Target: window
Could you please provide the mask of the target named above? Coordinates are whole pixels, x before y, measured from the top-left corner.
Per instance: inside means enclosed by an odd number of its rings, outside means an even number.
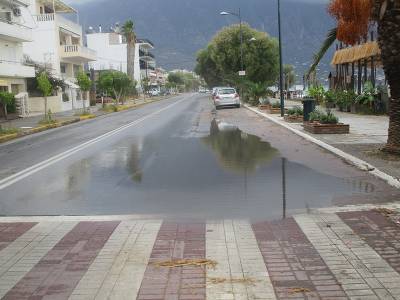
[[[60,70],[62,74],[65,74],[66,72],[66,65],[65,64],[61,64],[60,66]]]

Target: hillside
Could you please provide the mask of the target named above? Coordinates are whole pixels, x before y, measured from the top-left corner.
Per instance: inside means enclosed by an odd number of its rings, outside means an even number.
[[[204,47],[213,35],[222,27],[236,22],[236,18],[219,16],[220,10],[235,10],[238,6],[242,8],[243,20],[258,29],[266,31],[273,36],[277,36],[276,1],[258,0],[150,0],[129,0],[107,1],[98,0],[75,6],[80,10],[80,20],[85,27],[92,26],[96,28],[101,24],[105,29],[116,22],[122,22],[131,17],[135,22],[138,36],[151,39],[156,45],[155,53],[159,64],[167,69],[183,68],[192,69],[195,63],[195,54],[200,48]],[[302,75],[304,70],[311,60],[312,55],[319,46],[329,28],[333,27],[332,22],[326,12],[326,4],[299,0],[287,0],[282,2],[282,20],[284,52],[284,62],[294,64],[298,69],[297,73]],[[326,73],[328,68],[329,56],[321,67]]]

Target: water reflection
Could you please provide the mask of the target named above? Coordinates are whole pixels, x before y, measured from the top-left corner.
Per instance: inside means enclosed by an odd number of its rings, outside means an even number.
[[[264,165],[273,160],[279,154],[278,150],[274,148],[267,142],[262,142],[259,137],[247,134],[238,129],[238,128],[226,123],[218,121],[214,119],[211,124],[210,135],[202,139],[204,143],[210,147],[215,153],[220,164],[225,168],[232,171],[249,173],[247,172],[255,172],[259,166]]]

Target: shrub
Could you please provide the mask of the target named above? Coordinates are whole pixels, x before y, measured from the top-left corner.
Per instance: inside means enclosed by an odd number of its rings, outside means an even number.
[[[270,103],[270,102],[269,98],[260,98],[259,101],[260,104],[263,105],[269,105]]]
[[[293,116],[303,116],[303,109],[301,107],[297,106],[294,107],[289,109],[288,108],[287,114]]]
[[[337,117],[330,111],[329,111],[326,113],[317,110],[311,113],[310,114],[310,121],[313,122],[318,122],[322,124],[337,124],[339,121],[338,117]]]
[[[353,104],[354,104],[357,97],[356,93],[354,91],[350,91],[345,90],[341,91],[337,91],[336,94],[336,103],[342,111],[343,110],[344,110],[351,106]]]
[[[355,100],[356,103],[363,105],[372,105],[375,101],[378,94],[378,93],[377,89],[374,88],[372,83],[370,81],[366,81],[364,85],[363,92],[362,94],[358,96]]]
[[[315,99],[317,103],[319,103],[323,102],[325,94],[325,89],[321,86],[313,86],[311,87],[310,87],[308,92],[309,96]]]
[[[273,103],[272,103],[271,107],[274,108],[281,108],[281,106],[280,102],[275,102]]]
[[[20,132],[20,129],[16,128],[2,128],[0,125],[0,135],[5,135],[12,134]]]
[[[332,112],[329,111],[325,114],[321,115],[319,122],[322,124],[338,124],[339,120]]]

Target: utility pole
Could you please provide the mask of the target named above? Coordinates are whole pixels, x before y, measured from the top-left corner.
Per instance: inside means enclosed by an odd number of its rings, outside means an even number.
[[[280,95],[281,113],[281,117],[284,117],[285,110],[284,103],[283,84],[283,64],[282,49],[282,45],[281,26],[281,21],[280,4],[280,0],[278,0],[278,21],[279,41],[279,54],[280,74],[279,85],[280,91]]]

